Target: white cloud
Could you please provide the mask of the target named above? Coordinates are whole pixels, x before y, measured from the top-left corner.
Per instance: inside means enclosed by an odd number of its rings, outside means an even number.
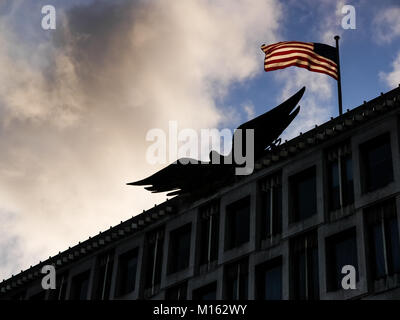
[[[299,103],[301,107],[300,113],[282,135],[282,140],[286,139],[288,140],[296,136],[301,132],[305,132],[313,128],[316,124],[319,125],[329,120],[331,115],[335,112],[332,99],[332,81],[330,77],[324,74],[316,73],[306,70],[298,68],[285,69],[281,72],[276,74],[276,79],[284,85],[280,96],[277,100],[277,104],[288,98],[304,86],[306,86],[306,91]]]
[[[142,178],[160,168],[145,164],[145,152],[148,145],[145,140],[146,131],[155,127],[167,129],[168,120],[178,120],[180,126],[197,129],[217,126],[224,123],[224,109],[215,102],[228,92],[232,83],[247,80],[263,70],[259,66],[261,60],[260,40],[274,43],[281,14],[280,6],[274,0],[244,1],[190,1],[122,1],[120,5],[103,1],[95,1],[96,11],[90,6],[80,6],[64,13],[58,8],[58,26],[53,38],[42,36],[43,29],[21,24],[15,29],[8,26],[16,11],[26,13],[33,9],[25,2],[17,2],[19,7],[0,17],[0,70],[0,148],[2,152],[0,163],[0,221],[9,221],[0,238],[0,250],[8,253],[7,261],[0,264],[0,277],[4,277],[78,242],[165,199],[165,195],[155,196],[140,188],[128,187],[124,183]],[[41,41],[21,41],[22,32],[27,28]]]
[[[377,42],[383,44],[387,44],[393,41],[396,37],[400,36],[400,7],[396,6],[396,7],[387,8],[378,12],[375,17],[373,21],[373,32],[374,36],[373,39]]]
[[[255,108],[252,102],[251,101],[247,101],[241,105],[246,115],[248,121],[249,120],[253,118],[254,118],[255,114]]]
[[[392,69],[391,71],[386,73],[385,72],[381,72],[380,71],[379,76],[382,82],[383,81],[391,88],[398,86],[400,83],[400,51],[397,55],[396,59],[393,61],[392,65]]]

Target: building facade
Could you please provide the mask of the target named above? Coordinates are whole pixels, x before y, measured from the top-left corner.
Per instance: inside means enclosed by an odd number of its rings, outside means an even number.
[[[0,299],[72,300],[77,299],[165,299],[169,300],[252,299],[272,300],[289,299],[400,299],[400,242],[399,238],[400,212],[400,88],[397,88],[282,144],[256,163],[253,175],[236,177],[235,182],[222,188],[212,195],[197,199],[180,196],[173,198],[67,250],[0,283]],[[54,265],[56,269],[56,290],[43,290],[41,284],[42,276],[41,270],[44,265]],[[353,266],[356,272],[356,288],[345,290],[342,286],[342,268],[346,265]]]

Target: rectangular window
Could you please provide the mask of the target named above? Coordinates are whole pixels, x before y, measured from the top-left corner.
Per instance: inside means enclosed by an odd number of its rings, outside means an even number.
[[[350,265],[356,269],[357,279],[358,277],[358,267],[357,250],[356,231],[355,227],[330,237],[326,239],[327,277],[327,283],[328,291],[335,291],[342,288],[341,283],[343,277],[342,270],[343,266]]]
[[[183,282],[183,283],[167,289],[165,299],[168,300],[186,300],[187,298],[187,282]]]
[[[109,299],[111,284],[112,273],[114,261],[114,251],[109,251],[98,256],[95,274],[94,289],[94,294],[93,298],[97,300],[107,300]]]
[[[291,263],[292,297],[296,300],[315,300],[319,299],[319,275],[318,252],[318,247],[317,232],[313,231],[295,238],[291,240],[291,256],[292,258]]]
[[[203,287],[194,290],[192,296],[193,300],[216,300],[216,294],[217,286],[217,282],[213,282]]]
[[[364,183],[364,191],[369,192],[385,186],[393,181],[393,169],[391,148],[390,141],[390,134],[384,134],[369,141],[361,146],[361,150],[363,162],[365,180]]]
[[[233,300],[248,299],[248,259],[246,258],[235,263],[228,265],[225,270],[225,298],[229,300]]]
[[[122,296],[132,292],[135,290],[136,278],[137,269],[138,263],[138,248],[129,251],[119,256],[118,271],[117,294],[117,296]]]
[[[210,264],[212,262],[218,260],[218,252],[219,230],[219,200],[208,204],[200,209],[200,237],[199,241],[200,245],[200,265]]]
[[[376,205],[370,208],[365,211],[366,219],[368,226],[369,250],[368,250],[371,256],[371,269],[374,279],[377,280],[396,273],[400,273],[400,257],[399,234],[395,200],[393,199]]]
[[[261,230],[262,234],[262,239],[267,239],[282,232],[282,193],[281,174],[276,174],[276,175],[268,177],[261,182],[262,200]]]
[[[352,162],[351,148],[349,143],[334,147],[329,151],[327,156],[328,160],[328,182],[329,204],[329,208],[331,211],[339,209],[353,203],[354,201],[353,171]]]
[[[71,290],[70,299],[73,300],[87,300],[88,298],[88,289],[90,273],[90,270],[87,271],[82,273],[78,275],[73,277],[71,286]]]
[[[154,294],[161,281],[163,258],[164,232],[164,228],[162,227],[147,233],[146,237],[146,241],[144,253],[146,257],[145,260],[146,262],[143,267],[143,270],[145,274],[145,286],[147,294],[145,294],[146,298]]]
[[[249,241],[250,231],[250,197],[248,196],[227,206],[226,211],[226,229],[225,227],[226,240],[225,251],[239,246]]]
[[[314,166],[295,175],[290,178],[290,182],[291,202],[292,200],[291,209],[291,218],[292,222],[296,222],[304,220],[316,214],[317,212],[316,189],[316,170],[315,166]]]
[[[272,260],[257,266],[256,269],[256,298],[259,300],[282,300],[282,259],[280,256],[279,258]]]
[[[54,290],[50,290],[49,295],[49,300],[65,300],[66,298],[66,291],[68,280],[68,271],[65,271],[61,273],[56,275],[56,289]]]
[[[191,223],[177,229],[171,232],[170,237],[169,254],[169,268],[168,272],[169,274],[183,270],[189,266],[190,253],[191,235]]]

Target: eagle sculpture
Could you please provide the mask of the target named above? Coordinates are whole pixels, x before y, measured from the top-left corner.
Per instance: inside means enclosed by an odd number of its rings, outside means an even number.
[[[232,154],[235,148],[235,141],[238,137],[236,129],[233,137],[231,153],[226,156],[221,155],[214,151],[210,151],[210,161],[206,162],[188,158],[182,158],[144,179],[129,183],[127,185],[142,186],[147,186],[145,189],[154,193],[165,192],[169,192],[167,196],[187,194],[200,194],[214,191],[219,187],[233,180],[235,176],[235,169],[242,164],[236,163]],[[237,129],[241,129],[242,132],[247,129],[254,129],[254,160],[261,158],[270,149],[274,148],[280,141],[279,137],[282,133],[299,113],[300,107],[295,108],[303,95],[305,91],[305,86],[288,99],[276,107],[253,119],[240,125]],[[218,158],[218,164],[214,160]]]

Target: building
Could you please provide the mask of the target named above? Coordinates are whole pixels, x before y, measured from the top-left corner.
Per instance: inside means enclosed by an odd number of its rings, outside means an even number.
[[[238,176],[233,184],[225,186],[208,198],[190,199],[178,196],[134,217],[0,283],[0,299],[11,299],[205,299],[387,299],[400,298],[400,244],[399,239],[400,195],[400,88],[396,88],[283,144],[256,163],[255,171],[249,176]],[[57,273],[55,290],[43,290],[41,286],[41,267],[50,264],[55,265]],[[344,290],[341,284],[343,276],[341,272],[344,265],[354,266],[356,273],[356,289]]]

